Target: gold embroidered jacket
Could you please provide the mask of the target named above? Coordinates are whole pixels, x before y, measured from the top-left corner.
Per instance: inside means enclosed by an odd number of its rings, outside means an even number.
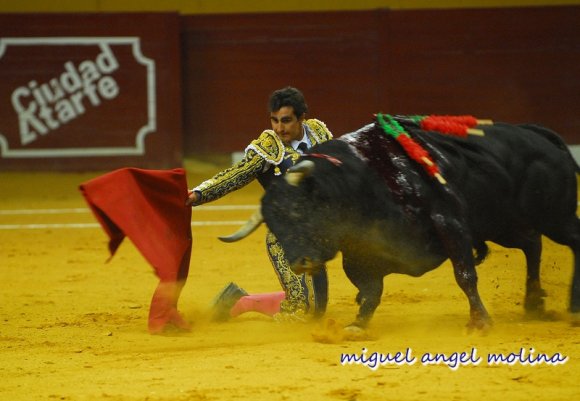
[[[266,187],[269,182],[267,176],[279,175],[286,170],[283,166],[292,165],[301,155],[289,145],[284,145],[273,130],[265,130],[259,137],[250,143],[245,150],[244,159],[202,183],[193,189],[201,195],[198,205],[218,199],[231,192],[241,188],[258,178],[261,184]],[[332,138],[332,135],[324,123],[316,119],[308,119],[303,124],[306,134],[312,145],[324,142]]]

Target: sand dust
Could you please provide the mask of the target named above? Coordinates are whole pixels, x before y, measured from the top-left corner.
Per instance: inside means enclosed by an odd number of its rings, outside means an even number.
[[[580,399],[580,328],[571,326],[567,312],[572,266],[571,251],[546,240],[541,271],[548,309],[554,312],[555,321],[531,321],[524,318],[522,306],[525,276],[522,253],[493,246],[490,258],[478,268],[480,293],[495,323],[490,333],[465,333],[469,305],[456,284],[449,263],[420,278],[393,276],[385,278],[385,294],[368,331],[356,339],[347,339],[339,328],[353,320],[356,313],[355,292],[336,259],[329,264],[330,298],[326,319],[316,323],[277,323],[257,313],[249,313],[224,323],[209,322],[207,311],[212,298],[228,281],[234,281],[250,292],[268,292],[280,289],[266,256],[263,227],[241,243],[223,244],[216,237],[232,232],[237,226],[193,226],[194,243],[190,273],[179,308],[193,325],[192,333],[159,336],[147,334],[148,303],[157,283],[151,268],[128,240],[107,265],[107,238],[100,228],[76,228],[57,226],[33,228],[29,225],[97,223],[86,209],[77,187],[82,182],[100,174],[0,173],[0,273],[2,286],[0,308],[0,399],[15,401],[46,400],[393,400],[459,400],[502,399],[513,401]],[[545,354],[552,363],[497,365],[488,363],[488,354],[517,354]],[[251,210],[194,210],[193,221],[233,221],[247,219]],[[213,205],[257,205],[262,190],[254,184],[221,200]],[[196,162],[188,162],[188,181],[194,185],[222,167]],[[344,354],[364,355],[368,364],[340,364]],[[26,209],[60,209],[60,213],[28,214],[5,212]],[[371,362],[382,355],[384,364]]]

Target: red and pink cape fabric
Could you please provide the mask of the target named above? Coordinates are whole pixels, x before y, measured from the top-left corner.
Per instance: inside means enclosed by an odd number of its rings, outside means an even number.
[[[188,331],[189,325],[178,312],[177,305],[180,294],[188,275],[192,244],[191,223],[191,208],[184,205],[188,191],[184,169],[162,170],[149,170],[133,168],[122,168],[92,179],[80,185],[80,189],[93,213],[109,237],[109,251],[112,258],[125,236],[129,238],[147,261],[151,264],[160,281],[151,301],[148,326],[150,333],[159,334],[172,327]]]

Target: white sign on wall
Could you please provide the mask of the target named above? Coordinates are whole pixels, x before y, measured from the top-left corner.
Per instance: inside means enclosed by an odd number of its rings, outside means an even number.
[[[144,155],[145,151],[145,137],[156,130],[156,86],[155,61],[143,56],[139,37],[14,37],[0,39],[0,158],[44,158]]]

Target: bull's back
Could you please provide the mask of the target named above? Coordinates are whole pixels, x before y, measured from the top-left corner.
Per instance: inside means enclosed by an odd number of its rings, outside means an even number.
[[[494,159],[514,177],[525,175],[530,163],[540,163],[551,169],[554,173],[574,175],[577,167],[575,162],[562,139],[554,132],[546,128],[536,125],[516,125],[497,123],[491,126],[484,128],[485,136],[470,136],[469,141],[475,144],[483,152]]]
[[[461,154],[465,174],[456,174],[449,172],[450,177],[457,177],[456,183],[451,180],[462,192],[466,201],[473,227],[479,230],[483,240],[494,240],[493,236],[503,236],[511,232],[531,229],[547,235],[556,233],[560,227],[567,224],[574,219],[577,203],[577,183],[576,179],[577,165],[563,141],[557,134],[543,127],[531,125],[514,125],[497,123],[485,128],[485,137],[470,136],[466,142],[455,141],[457,148]]]

